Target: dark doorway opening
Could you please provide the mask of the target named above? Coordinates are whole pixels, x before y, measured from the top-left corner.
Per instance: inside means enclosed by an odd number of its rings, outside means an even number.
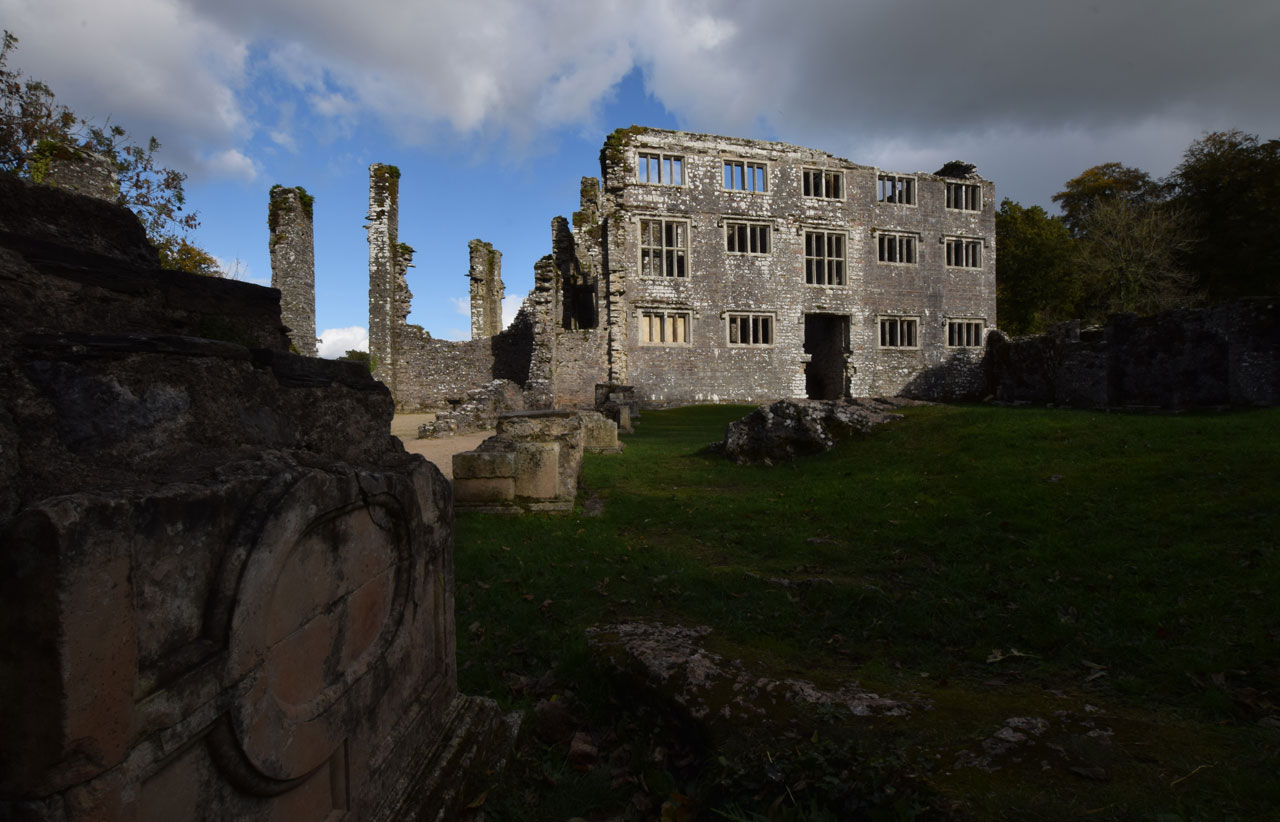
[[[804,320],[804,352],[810,357],[805,368],[806,392],[807,398],[828,400],[844,398],[847,393],[846,358],[849,335],[849,321],[847,316],[830,314],[806,314]]]

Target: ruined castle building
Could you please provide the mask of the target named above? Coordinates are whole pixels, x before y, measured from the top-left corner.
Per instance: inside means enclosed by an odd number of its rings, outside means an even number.
[[[494,249],[492,245],[476,238],[469,243],[470,259],[469,275],[470,285],[471,334],[473,340],[496,336],[503,330],[502,315],[502,303],[504,295],[504,287],[501,277],[501,252]]]
[[[313,217],[313,199],[302,187],[286,188],[278,185],[271,188],[268,221],[270,231],[269,240],[272,272],[272,286],[281,292],[282,319],[288,328],[292,349],[297,353],[314,357],[316,352]]]
[[[602,152],[603,194],[588,205],[598,210],[606,271],[609,380],[634,385],[642,401],[652,405],[700,402],[760,402],[781,397],[833,398],[850,395],[962,395],[981,387],[980,360],[985,333],[996,322],[994,188],[967,164],[952,162],[935,174],[891,172],[850,162],[824,152],[778,143],[634,127],[612,133]]]
[[[648,407],[697,403],[763,403],[786,397],[905,396],[934,399],[983,396],[983,340],[996,321],[994,187],[966,163],[950,163],[936,173],[900,173],[859,165],[820,151],[779,143],[633,127],[610,134],[600,155],[602,179],[582,178],[580,211],[551,220],[551,253],[534,264],[534,288],[511,329],[501,330],[500,256],[487,243],[471,242],[472,340],[461,343],[435,340],[405,321],[409,308],[395,227],[397,174],[391,166],[371,167],[370,222],[370,347],[377,377],[389,387],[401,412],[462,404],[469,392],[502,377],[521,386],[527,409],[593,407],[598,384],[631,386],[635,400]]]

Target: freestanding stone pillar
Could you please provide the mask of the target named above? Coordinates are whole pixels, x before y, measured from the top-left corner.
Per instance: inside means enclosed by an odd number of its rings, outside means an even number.
[[[313,199],[302,187],[288,188],[276,185],[271,189],[269,210],[270,246],[272,273],[272,286],[280,290],[282,319],[290,330],[289,335],[293,347],[299,354],[316,357],[315,292],[313,222]]]
[[[471,339],[479,339],[495,336],[503,331],[502,316],[502,303],[504,295],[504,287],[501,277],[501,254],[489,243],[476,239],[469,242],[470,260],[469,274],[470,286]]]

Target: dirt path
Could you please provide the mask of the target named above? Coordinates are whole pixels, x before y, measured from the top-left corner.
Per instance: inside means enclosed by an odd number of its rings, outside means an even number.
[[[400,438],[406,449],[412,453],[422,454],[427,460],[435,464],[447,478],[452,479],[452,456],[456,453],[473,449],[496,432],[489,430],[437,439],[417,439],[417,429],[420,424],[434,419],[434,414],[406,414],[393,417],[391,429],[392,434]]]

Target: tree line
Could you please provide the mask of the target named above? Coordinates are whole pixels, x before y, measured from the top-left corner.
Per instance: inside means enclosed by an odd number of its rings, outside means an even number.
[[[124,127],[107,122],[101,126],[80,117],[58,101],[48,85],[8,66],[9,57],[15,50],[19,39],[6,29],[0,42],[0,172],[40,181],[52,160],[87,151],[101,155],[114,164],[119,183],[118,203],[131,209],[140,218],[164,268],[212,276],[227,276],[214,257],[191,242],[190,233],[200,225],[197,212],[185,211],[184,172],[157,166],[155,156],[161,145],[153,136],[142,145],[132,142]]]
[[[1062,215],[1051,215],[1039,206],[1026,207],[1004,198],[996,215],[998,311],[1001,329],[1013,334],[1037,333],[1053,323],[1075,318],[1097,323],[1114,312],[1152,313],[1172,308],[1215,303],[1240,297],[1280,295],[1280,140],[1261,141],[1257,136],[1234,130],[1208,133],[1188,146],[1181,162],[1167,178],[1155,180],[1145,171],[1113,162],[1092,167],[1071,180],[1053,198]]]

